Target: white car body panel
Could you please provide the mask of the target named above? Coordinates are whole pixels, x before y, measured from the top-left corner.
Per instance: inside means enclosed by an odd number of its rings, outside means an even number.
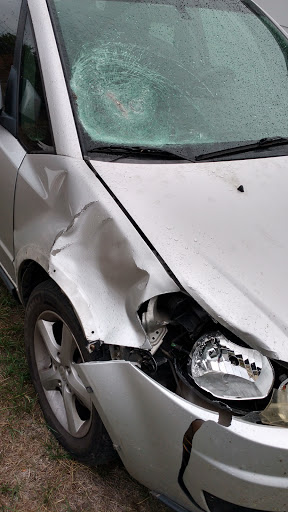
[[[20,267],[27,259],[36,261],[48,272],[66,294],[72,303],[89,341],[101,340],[107,343],[138,347],[150,347],[137,314],[138,307],[145,301],[156,295],[180,290],[164,269],[162,265],[105,188],[84,161],[59,156],[43,155],[27,155],[19,171],[15,202],[15,254],[17,274]],[[28,209],[24,206],[28,204],[32,206]]]
[[[142,303],[159,294],[180,291],[177,282],[218,322],[227,327],[248,344],[270,357],[287,361],[287,317],[288,289],[286,275],[288,240],[286,221],[288,214],[287,192],[288,186],[288,157],[222,162],[196,163],[115,162],[91,161],[95,174],[84,161],[53,29],[45,0],[28,0],[39,52],[57,155],[26,155],[20,146],[15,153],[15,169],[19,168],[15,198],[15,275],[7,263],[7,273],[17,276],[27,260],[37,262],[67,295],[78,317],[88,342],[100,340],[107,344],[146,349],[152,348],[136,313]],[[124,463],[131,475],[157,493],[167,495],[190,512],[199,510],[184,494],[177,481],[182,458],[183,437],[191,422],[199,418],[205,422],[194,436],[191,458],[184,476],[186,485],[201,508],[208,511],[202,489],[218,496],[222,486],[224,498],[240,505],[268,511],[281,512],[287,510],[288,439],[286,429],[253,424],[234,417],[230,426],[223,426],[219,413],[200,406],[169,391],[127,361],[87,363],[76,366],[86,386],[92,389],[92,399]],[[0,127],[1,146],[15,139]],[[12,265],[14,247],[9,240],[4,251]],[[0,188],[0,214],[5,206]],[[14,175],[8,193],[13,194]],[[132,217],[137,226],[133,225],[126,213]],[[237,189],[241,185],[245,188],[243,194]],[[142,233],[151,241],[147,245]]]
[[[288,178],[286,170],[288,161],[287,156],[278,158],[185,164],[156,164],[150,165],[136,164],[94,162],[95,168],[131,215],[189,294],[220,323],[228,327],[247,343],[273,358],[287,360],[287,342],[288,322],[287,318],[288,288],[285,278],[287,265],[286,255],[288,248],[286,221],[288,214],[287,194]],[[244,185],[244,194],[237,190],[240,185]]]
[[[13,205],[16,181],[18,170],[26,153],[20,144],[7,130],[0,126],[0,156],[1,160],[0,173],[1,186],[0,191],[0,261],[5,270],[15,282],[15,272],[13,263],[14,255],[13,224]]]
[[[81,158],[82,154],[79,141],[65,79],[56,41],[47,5],[45,0],[28,0],[28,4],[30,8],[31,17],[37,43],[39,55],[42,65],[42,70],[53,133],[55,142],[56,150],[59,155],[64,155],[76,158]]]
[[[198,408],[170,392],[148,377],[130,363],[122,361],[114,361],[105,363],[87,363],[75,366],[84,383],[93,388],[92,399],[124,463],[130,474],[144,485],[157,492],[166,495],[190,511],[198,510],[193,507],[177,483],[177,477],[181,466],[183,437],[191,422],[201,416],[205,420],[218,421],[218,414],[207,410]]]
[[[79,374],[85,384],[93,389],[92,399],[129,473],[142,483],[157,493],[167,495],[189,511],[196,512],[199,508],[189,501],[176,482],[181,465],[182,446],[184,434],[193,421],[200,418],[205,421],[194,435],[190,460],[184,475],[184,483],[202,510],[208,510],[203,495],[203,490],[216,495],[223,489],[227,500],[238,504],[244,507],[251,507],[252,502],[256,510],[284,512],[287,507],[288,441],[286,429],[254,424],[233,417],[231,425],[223,426],[219,414],[184,400],[161,386],[128,362],[114,361],[102,363],[86,363],[76,366]]]

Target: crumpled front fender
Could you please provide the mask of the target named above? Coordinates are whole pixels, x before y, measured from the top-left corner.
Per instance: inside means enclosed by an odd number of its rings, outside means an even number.
[[[15,234],[16,266],[18,270],[27,259],[38,262],[61,288],[71,302],[89,341],[101,340],[107,343],[135,347],[151,348],[139,320],[137,310],[143,302],[156,295],[180,290],[156,256],[137,231],[125,214],[84,161],[64,157],[48,155],[28,155],[21,166],[17,182],[15,210]]]

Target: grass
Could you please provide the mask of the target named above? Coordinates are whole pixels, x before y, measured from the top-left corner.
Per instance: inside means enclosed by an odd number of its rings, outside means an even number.
[[[0,282],[0,512],[151,512],[169,512],[169,509],[152,497],[147,489],[137,484],[127,473],[120,463],[96,468],[90,468],[76,462],[62,449],[46,426],[41,413],[34,390],[30,382],[29,373],[26,361],[23,338],[23,325],[24,313],[22,308],[8,293]]]
[[[11,504],[7,506],[3,505],[5,506],[0,505],[0,511],[3,512],[16,512],[17,508],[17,502],[19,498],[19,493],[20,489],[19,485],[16,485],[12,487],[7,486],[9,485],[3,484],[5,485],[0,486],[0,495],[8,496],[10,503]]]
[[[17,419],[20,414],[26,412],[30,414],[35,406],[36,401],[34,392],[30,383],[28,367],[26,361],[23,340],[23,320],[24,316],[22,307],[7,293],[5,289],[1,285],[0,292],[0,375],[1,397],[1,404],[0,411],[7,410],[11,411],[10,420],[14,415]],[[11,432],[15,428],[11,426]]]
[[[44,444],[46,453],[48,458],[51,460],[61,460],[66,459],[70,460],[73,458],[65,451],[64,451],[55,438],[51,436]]]

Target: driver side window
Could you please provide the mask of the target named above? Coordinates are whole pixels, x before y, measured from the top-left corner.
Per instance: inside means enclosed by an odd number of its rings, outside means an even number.
[[[19,101],[19,120],[18,133],[20,141],[29,153],[49,153],[54,152],[52,134],[42,79],[39,60],[30,16],[28,15],[25,28],[23,42],[21,63]]]
[[[5,98],[8,79],[13,62],[16,39],[17,27],[20,14],[21,0],[1,0],[0,34],[0,80],[4,105],[5,103]]]

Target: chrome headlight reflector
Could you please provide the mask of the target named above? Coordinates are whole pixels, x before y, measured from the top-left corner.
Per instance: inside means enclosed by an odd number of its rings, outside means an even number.
[[[189,357],[188,368],[188,374],[200,388],[210,393],[214,396],[221,399],[240,400],[261,399],[267,397],[273,385],[274,379],[274,373],[273,368],[268,358],[264,356],[256,350],[244,347],[236,344],[227,339],[220,331],[212,334],[202,336],[194,345]]]

